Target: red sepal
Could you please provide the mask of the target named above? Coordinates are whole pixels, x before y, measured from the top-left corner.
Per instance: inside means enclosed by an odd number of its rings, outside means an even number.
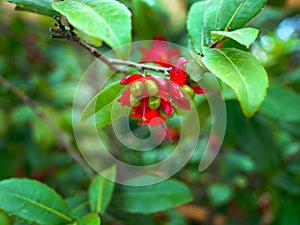
[[[174,48],[175,49],[168,49],[168,43],[167,43],[165,38],[161,36],[156,36],[152,42],[151,47],[150,49],[146,49],[142,48],[139,49],[143,56],[141,60],[141,62],[153,62],[158,64],[164,67],[171,67],[173,60],[173,58],[178,57],[179,53],[179,50]]]
[[[191,108],[190,103],[191,102],[185,99],[182,100],[178,99],[173,99],[173,102],[179,107],[184,110],[190,110]]]
[[[144,77],[140,74],[131,74],[133,75],[129,75],[123,78],[120,82],[121,85],[127,85],[139,79],[141,79]]]
[[[130,88],[126,89],[128,90],[125,90],[119,100],[122,106],[131,106],[130,101],[130,97],[131,91],[130,93]]]
[[[166,89],[170,86],[169,85],[168,81],[164,78],[156,76],[154,76],[148,75],[150,76],[146,76],[146,79],[150,79],[156,82],[159,87],[160,88],[166,90],[168,90]]]
[[[202,88],[199,86],[189,86],[194,90],[195,94],[207,94],[208,92],[206,89]]]
[[[176,61],[174,66],[172,66],[172,68],[170,72],[170,80],[176,83],[181,86],[185,84],[186,84],[188,76],[188,75],[185,71],[185,64],[189,61],[186,58],[182,57]]]
[[[169,89],[170,95],[172,98],[176,98],[182,100],[184,99],[184,96],[181,90],[179,85],[176,83],[172,83]]]

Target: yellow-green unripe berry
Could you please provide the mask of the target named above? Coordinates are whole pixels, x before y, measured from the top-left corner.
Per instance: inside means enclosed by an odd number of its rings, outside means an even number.
[[[158,94],[158,90],[159,90],[158,86],[155,81],[151,80],[146,80],[145,83],[145,87],[147,91],[150,96],[154,96]]]
[[[154,110],[158,108],[159,108],[161,101],[162,100],[158,97],[149,97],[148,100],[148,104],[149,108]]]
[[[180,88],[184,95],[187,100],[191,100],[195,97],[195,93],[193,89],[191,87],[187,85],[182,85]]]
[[[134,82],[131,86],[130,89],[131,94],[135,96],[140,96],[142,95],[144,90],[144,86],[143,82],[139,81]]]
[[[142,102],[138,99],[132,94],[130,96],[130,103],[132,106],[136,106],[135,107],[140,105],[141,103]]]

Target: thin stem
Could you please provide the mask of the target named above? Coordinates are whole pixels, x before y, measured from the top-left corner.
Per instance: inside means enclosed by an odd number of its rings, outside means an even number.
[[[87,50],[95,57],[102,61],[104,63],[113,71],[125,72],[125,71],[118,69],[120,68],[115,67],[113,63],[111,63],[109,59],[105,57],[95,48],[82,41],[78,38],[79,39],[69,39],[72,41],[76,43]]]
[[[64,133],[52,120],[52,119],[45,114],[40,107],[39,108],[36,104],[28,95],[21,91],[2,76],[0,74],[0,84],[7,89],[16,96],[34,111],[40,119],[44,121],[53,131],[56,135],[58,139],[63,147],[71,157],[71,158],[79,164],[90,178],[93,178],[94,174],[94,173],[86,163],[66,139]]]
[[[170,66],[170,68],[154,66],[143,64],[137,63],[130,61],[126,61],[118,59],[109,59],[109,62],[114,65],[124,65],[126,66],[135,68],[139,70],[151,70],[157,72],[162,72],[166,74],[168,74],[171,70],[172,69]]]
[[[151,70],[157,72],[161,72],[167,74],[171,71],[171,68],[169,68],[154,66],[137,63],[131,61],[127,61],[118,59],[111,59],[107,58],[100,53],[96,48],[84,42],[74,33],[72,29],[67,29],[67,28],[58,17],[54,17],[57,22],[56,27],[58,28],[56,29],[50,28],[50,32],[55,33],[52,37],[57,38],[64,38],[77,44],[82,47],[88,51],[96,58],[97,58],[107,65],[112,71],[116,71],[124,73],[128,72],[115,66],[118,65],[123,65],[129,67],[135,68],[141,71],[147,70]]]
[[[104,63],[109,66],[110,69],[114,71],[124,72],[128,72],[126,70],[122,70],[119,68],[115,67],[115,65],[123,65],[129,67],[135,68],[142,71],[145,70],[150,70],[158,72],[162,72],[166,74],[170,72],[171,70],[171,68],[169,68],[154,66],[137,63],[131,61],[127,61],[123,60],[110,58],[110,59],[103,56],[97,49],[78,39],[79,40],[74,39],[70,39],[74,42],[78,44],[87,50],[95,57],[99,59]]]
[[[62,25],[59,25],[60,29],[58,30],[56,30],[52,28],[48,29],[53,33],[57,35],[53,36],[52,34],[52,37],[57,38],[63,38],[73,42],[74,43],[75,43],[89,51],[92,55],[100,60],[104,63],[113,71],[119,71],[119,69],[112,64],[110,63],[109,59],[108,59],[100,54],[97,49],[89,45],[84,42],[73,32],[62,28]],[[60,35],[62,36],[57,36]]]

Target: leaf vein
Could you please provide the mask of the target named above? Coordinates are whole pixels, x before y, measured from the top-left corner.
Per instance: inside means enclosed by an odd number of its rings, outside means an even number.
[[[222,51],[218,49],[215,49],[218,51],[226,58],[237,72],[239,75],[242,81],[242,83],[245,87],[245,91],[246,90],[248,90],[247,82],[246,81],[241,72],[238,68],[228,56]],[[246,91],[247,99],[249,102],[249,96],[247,91]]]
[[[225,28],[225,31],[227,31],[230,27],[231,24],[237,15],[241,8],[245,2],[245,0],[243,0],[240,4],[239,6],[234,13],[230,19],[228,23]]]
[[[73,219],[67,216],[56,210],[49,207],[38,202],[28,198],[21,195],[16,194],[7,192],[5,192],[12,196],[26,201],[41,208],[45,209],[45,210],[50,212],[59,217],[69,222],[72,222],[73,220]]]

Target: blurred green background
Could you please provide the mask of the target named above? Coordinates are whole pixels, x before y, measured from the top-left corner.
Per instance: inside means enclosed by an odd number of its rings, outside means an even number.
[[[260,35],[251,50],[267,69],[271,85],[266,100],[259,112],[251,119],[245,118],[230,91],[224,88],[227,111],[227,127],[225,139],[218,157],[206,171],[199,173],[197,169],[204,140],[200,141],[196,152],[188,164],[175,177],[185,182],[193,191],[195,197],[193,202],[174,210],[145,218],[136,217],[136,224],[155,224],[148,221],[155,220],[157,224],[173,225],[198,224],[244,224],[300,225],[300,64],[300,0],[271,0],[263,11],[250,24],[260,29]],[[49,27],[54,24],[54,19],[24,12],[16,12],[12,4],[0,3],[0,74],[29,95],[67,134],[71,143],[76,146],[72,133],[72,102],[76,86],[82,74],[94,59],[84,50],[67,41],[50,38]],[[72,196],[86,189],[89,181],[79,165],[73,162],[61,146],[52,130],[36,116],[34,112],[0,85],[0,179],[12,177],[27,177],[45,182],[64,196]],[[186,46],[187,40],[185,26],[186,15],[190,6],[196,0],[172,0],[172,4],[166,0],[142,0],[140,1],[122,1],[134,12],[134,40],[152,39],[157,34],[165,36],[169,41]],[[148,163],[159,160],[169,154],[168,147],[159,153],[141,155],[143,162]],[[199,107],[204,121],[209,120],[209,107],[204,101]],[[131,216],[113,215],[122,219],[123,223],[116,223],[112,218],[108,224],[133,224]],[[9,224],[5,215],[0,213],[0,224]],[[125,157],[133,162],[137,160],[134,155],[129,154]],[[148,14],[140,14],[139,7],[143,7]],[[203,132],[209,132],[209,123],[203,127]]]

